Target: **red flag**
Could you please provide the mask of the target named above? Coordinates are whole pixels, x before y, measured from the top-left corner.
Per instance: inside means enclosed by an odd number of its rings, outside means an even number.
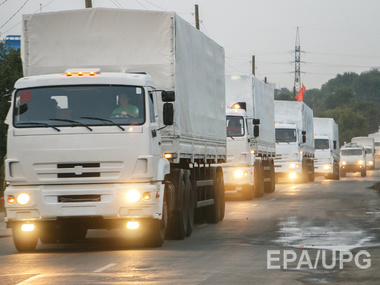
[[[302,103],[303,99],[304,93],[306,89],[306,88],[302,83],[302,87],[299,91],[298,94],[294,97],[297,101],[301,101]]]

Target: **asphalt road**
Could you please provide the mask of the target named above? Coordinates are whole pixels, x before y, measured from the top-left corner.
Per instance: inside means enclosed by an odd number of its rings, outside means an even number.
[[[38,245],[35,253],[19,253],[14,249],[11,237],[0,221],[0,284],[183,284],[361,284],[380,284],[380,192],[370,187],[380,181],[380,170],[368,171],[367,178],[361,178],[359,174],[350,174],[339,181],[325,180],[319,177],[314,183],[302,184],[277,184],[275,193],[266,194],[263,198],[245,202],[236,197],[230,197],[226,203],[226,216],[224,221],[218,224],[203,224],[197,225],[191,237],[181,241],[169,240],[165,242],[162,248],[155,249],[129,245],[124,242],[123,233],[119,231],[90,231],[85,241],[73,244]]]

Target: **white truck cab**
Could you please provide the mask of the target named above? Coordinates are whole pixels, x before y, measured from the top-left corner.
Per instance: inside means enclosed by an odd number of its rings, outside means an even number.
[[[355,143],[345,143],[340,150],[340,159],[341,157],[340,166],[340,172],[342,177],[345,177],[347,172],[361,172],[361,176],[364,177],[366,176],[366,161],[365,148]]]

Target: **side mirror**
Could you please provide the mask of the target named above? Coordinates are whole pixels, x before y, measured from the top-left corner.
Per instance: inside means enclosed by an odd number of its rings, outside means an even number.
[[[163,108],[163,121],[164,125],[169,126],[169,125],[173,125],[174,119],[174,111],[173,104],[169,103],[164,103]]]
[[[255,125],[259,125],[260,123],[260,119],[253,119],[253,124]]]
[[[302,131],[302,143],[306,143],[306,131]]]
[[[336,149],[337,147],[337,141],[334,140],[333,143],[333,149]]]
[[[175,92],[173,91],[162,91],[161,95],[162,97],[162,101],[165,102],[174,102],[175,100]]]
[[[259,135],[259,126],[258,125],[254,125],[253,131],[254,137],[258,137]]]

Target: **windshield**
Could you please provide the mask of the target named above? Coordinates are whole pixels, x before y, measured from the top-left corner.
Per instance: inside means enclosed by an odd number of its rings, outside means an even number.
[[[145,115],[144,92],[143,88],[134,86],[125,86],[99,85],[85,86],[59,86],[38,88],[22,89],[18,90],[14,102],[14,127],[30,127],[53,126],[51,127],[80,125],[87,126],[118,125],[142,125],[145,121]]]
[[[341,151],[341,155],[344,156],[362,155],[362,149],[344,149]]]
[[[231,116],[227,116],[227,136],[244,136],[244,121],[243,117]]]
[[[276,138],[276,142],[296,142],[296,130],[294,129],[276,129],[275,132]]]
[[[329,140],[327,139],[315,139],[315,149],[329,149]]]

